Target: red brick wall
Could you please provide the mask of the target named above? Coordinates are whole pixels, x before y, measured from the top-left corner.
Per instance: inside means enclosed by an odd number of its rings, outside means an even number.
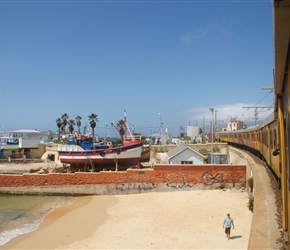
[[[59,173],[47,174],[34,174],[10,175],[0,174],[0,187],[10,187],[63,186],[85,185],[100,184],[113,184],[134,183],[159,184],[164,183],[169,185],[173,185],[177,183],[198,184],[211,185],[215,183],[225,183],[246,184],[246,166],[242,165],[193,165],[165,165],[159,164],[154,166],[154,169],[132,169],[122,172],[110,172],[88,173],[81,173],[63,174]]]

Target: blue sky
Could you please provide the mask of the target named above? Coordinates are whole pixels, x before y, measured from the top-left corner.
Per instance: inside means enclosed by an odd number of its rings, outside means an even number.
[[[267,106],[273,105],[273,94],[266,90],[261,90],[262,87],[273,87],[274,52],[273,43],[273,22],[271,1],[132,1],[4,1],[0,1],[0,75],[1,111],[0,130],[30,129],[47,130],[57,130],[56,121],[64,113],[68,113],[70,120],[82,115],[82,125],[88,122],[88,117],[92,112],[98,115],[97,133],[101,136],[106,126],[123,118],[123,110],[127,110],[127,120],[130,125],[134,125],[136,131],[146,135],[158,130],[161,119],[164,133],[166,127],[175,137],[187,125],[197,125],[209,129],[212,116],[209,107],[216,108],[219,127],[231,117],[236,117],[250,124],[254,122],[254,109],[247,109],[242,107]],[[259,119],[264,119],[273,110],[259,109]]]

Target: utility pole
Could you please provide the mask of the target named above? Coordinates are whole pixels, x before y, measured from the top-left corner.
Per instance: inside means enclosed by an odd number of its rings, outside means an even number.
[[[204,135],[205,133],[205,117],[203,117],[203,124],[202,131]]]
[[[209,109],[212,113],[212,121],[211,126],[212,124],[211,129],[211,164],[213,164],[213,142],[214,138],[213,134],[214,134],[213,128],[214,124],[214,110],[216,109],[212,108],[209,108]]]
[[[160,121],[159,132],[161,136],[162,134],[162,124],[163,126],[162,117],[162,113],[160,111],[159,115],[160,117]]]
[[[257,123],[256,125],[258,118],[258,109],[269,109],[274,107],[270,106],[252,106],[254,107],[250,106],[248,107],[242,107],[245,108],[249,109],[251,108],[255,109],[254,124],[256,127]]]
[[[214,132],[218,131],[217,130],[217,109],[215,109],[215,113],[214,122]]]

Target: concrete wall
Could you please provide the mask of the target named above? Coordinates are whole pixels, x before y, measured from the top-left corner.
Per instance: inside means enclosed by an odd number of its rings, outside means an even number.
[[[202,189],[233,188],[237,188],[246,187],[246,165],[164,165],[160,164],[154,166],[154,169],[130,169],[126,171],[114,172],[84,173],[60,174],[61,173],[45,174],[0,175],[0,193],[48,194],[85,195],[91,194],[95,195],[108,194],[126,194],[148,192]]]

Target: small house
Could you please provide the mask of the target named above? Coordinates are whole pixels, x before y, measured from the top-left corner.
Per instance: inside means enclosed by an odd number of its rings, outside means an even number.
[[[197,165],[204,164],[205,159],[206,157],[190,147],[186,144],[181,144],[177,146],[169,151],[168,151],[167,155],[168,155],[169,164],[192,164]]]

